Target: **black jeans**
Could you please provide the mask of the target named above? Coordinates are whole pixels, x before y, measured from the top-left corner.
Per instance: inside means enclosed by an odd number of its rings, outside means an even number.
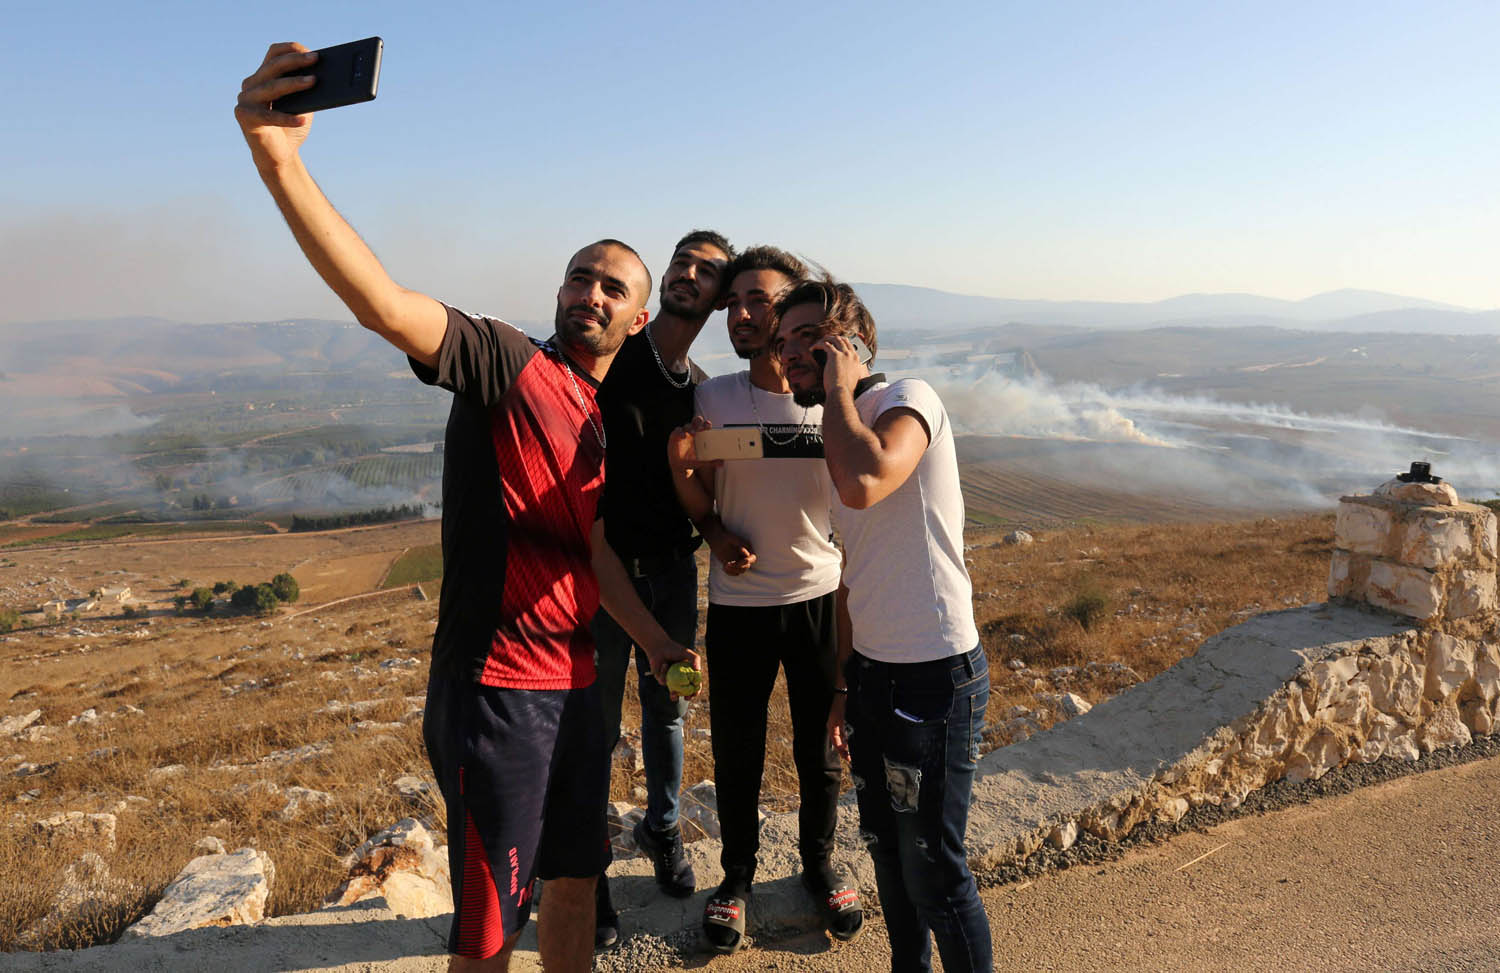
[[[936,940],[946,973],[991,970],[992,964],[990,927],[966,861],[964,834],[989,689],[988,669],[982,647],[938,661],[906,664],[880,663],[855,653],[847,663],[849,742],[863,837],[872,857],[892,950],[892,969],[898,973],[931,970],[929,931]]]
[[[835,628],[835,594],[789,605],[744,607],[709,604],[706,637],[710,692],[710,713],[717,799],[723,841],[721,859],[724,868],[754,868],[759,845],[758,803],[764,767],[769,702],[779,667],[785,670],[792,725],[793,755],[799,782],[799,849],[804,866],[826,863],[831,854],[841,773],[838,759],[827,739],[826,724],[831,702],[836,653]]]
[[[597,675],[603,712],[606,752],[611,754],[620,736],[622,700],[631,656],[635,657],[642,722],[641,746],[647,789],[646,824],[660,832],[678,827],[680,789],[683,770],[682,735],[688,700],[672,700],[669,691],[652,676],[646,655],[601,607],[591,625],[596,644]],[[694,644],[697,622],[697,565],[690,553],[660,573],[633,580],[641,601],[671,638],[690,649]]]

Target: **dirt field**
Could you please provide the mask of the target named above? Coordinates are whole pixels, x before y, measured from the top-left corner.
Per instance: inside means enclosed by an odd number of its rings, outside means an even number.
[[[217,835],[233,848],[254,842],[276,861],[275,915],[312,909],[344,876],[340,856],[373,832],[414,811],[442,816],[431,803],[413,808],[391,785],[401,775],[429,775],[420,740],[420,716],[436,602],[414,601],[408,589],[317,610],[316,603],[369,589],[401,550],[435,542],[439,526],[431,521],[311,534],[134,543],[15,553],[0,563],[0,584],[15,597],[65,585],[76,590],[125,581],[162,600],[180,591],[175,582],[257,581],[289,567],[305,588],[303,601],[270,617],[157,613],[147,619],[95,617],[0,637],[0,719],[41,711],[33,726],[0,745],[0,915],[0,949],[69,947],[110,940],[151,906],[203,835]],[[1009,742],[1000,727],[1014,705],[1029,709],[1043,726],[1056,718],[1038,696],[1068,690],[1097,701],[1172,664],[1208,636],[1254,612],[1317,599],[1326,577],[1332,518],[1321,516],[1220,523],[1071,528],[1040,533],[1030,546],[1005,545],[997,529],[967,534],[977,614],[993,677],[989,746]],[[55,848],[39,837],[33,822],[61,811],[117,811],[119,846],[107,855],[116,903],[86,923],[38,925],[81,847]],[[773,698],[763,802],[771,810],[796,806],[784,693]],[[686,718],[685,784],[713,776],[706,701],[711,685]],[[326,792],[329,803],[309,812],[286,812],[287,789],[295,785]],[[612,796],[639,802],[643,777],[617,764]],[[639,727],[638,709],[627,691],[624,728]],[[1024,675],[1006,665],[1013,658],[1029,663]]]
[[[18,548],[0,552],[0,607],[24,608],[50,597],[77,597],[99,587],[127,584],[137,599],[159,612],[166,611],[187,580],[189,589],[227,579],[243,584],[261,582],[284,570],[294,574],[302,588],[303,601],[327,601],[374,589],[393,559],[406,547],[437,542],[439,531],[438,521],[419,521],[333,531],[228,537],[209,536],[61,546],[42,549]]]

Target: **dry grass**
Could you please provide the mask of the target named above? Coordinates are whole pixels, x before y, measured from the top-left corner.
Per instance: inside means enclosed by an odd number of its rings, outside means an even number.
[[[217,836],[229,849],[253,845],[269,855],[277,868],[270,908],[275,915],[312,910],[347,874],[342,857],[370,835],[411,813],[427,813],[443,825],[440,807],[408,805],[390,784],[399,775],[428,772],[412,698],[424,691],[431,634],[435,606],[405,601],[348,613],[304,617],[288,623],[185,621],[137,640],[129,629],[91,640],[29,636],[5,661],[4,714],[41,710],[48,738],[8,740],[0,755],[0,806],[11,808],[0,834],[0,948],[74,948],[114,939],[124,927],[147,913],[203,836]],[[38,927],[70,867],[85,851],[101,852],[109,867],[108,903]],[[115,812],[118,843],[113,851],[78,841],[50,847],[33,823],[59,811]],[[328,792],[332,802],[284,817],[288,789],[297,785]],[[91,708],[98,714],[95,723],[66,724]],[[22,763],[42,764],[42,773],[14,776]],[[356,712],[329,704],[370,702]],[[389,725],[359,727],[360,720]]]
[[[346,877],[342,856],[374,832],[411,813],[427,813],[442,827],[441,807],[407,805],[391,784],[398,775],[430,776],[410,698],[423,693],[436,604],[394,600],[344,606],[266,625],[257,619],[159,619],[149,628],[117,623],[94,639],[30,632],[0,643],[0,717],[40,710],[49,738],[0,742],[0,949],[72,948],[113,940],[125,926],[146,914],[204,836],[216,835],[231,849],[255,845],[275,862],[272,914],[311,910]],[[1257,612],[1322,599],[1333,521],[1325,516],[1233,523],[1066,529],[1040,535],[1026,547],[1002,545],[999,531],[969,535],[977,619],[992,671],[991,724],[1004,723],[1013,705],[1041,712],[1043,725],[1054,719],[1038,694],[1072,691],[1096,703],[1133,681],[1130,675],[1092,663],[1122,663],[1147,679],[1191,653],[1203,639]],[[33,822],[67,810],[118,813],[118,846],[110,852],[80,843],[47,847]],[[773,809],[794,808],[796,788],[784,691],[773,697],[763,794]],[[108,889],[95,896],[97,905],[44,921],[71,865],[87,850],[100,850],[109,868]],[[690,731],[708,727],[706,697],[691,707],[685,744],[685,784],[713,777],[710,741]],[[287,789],[297,785],[330,793],[331,804],[283,818]],[[617,766],[612,790],[616,799],[633,800],[644,779]],[[624,724],[639,727],[639,705],[627,691]],[[15,776],[22,763],[53,765],[41,773]],[[92,707],[99,716],[94,723],[66,724]],[[322,745],[308,755],[287,754],[310,744]],[[329,704],[365,703],[358,711]]]

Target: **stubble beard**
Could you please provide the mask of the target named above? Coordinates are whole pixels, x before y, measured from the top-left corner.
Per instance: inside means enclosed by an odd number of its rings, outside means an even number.
[[[803,390],[794,389],[792,393],[794,403],[805,408],[825,404],[826,398],[826,392],[820,379],[819,383],[809,389]]]
[[[623,343],[625,335],[623,327],[617,329],[613,322],[604,321],[597,332],[581,332],[567,320],[567,314],[575,308],[565,308],[559,303],[555,316],[554,328],[559,340],[569,348],[579,354],[595,358],[615,353]]]

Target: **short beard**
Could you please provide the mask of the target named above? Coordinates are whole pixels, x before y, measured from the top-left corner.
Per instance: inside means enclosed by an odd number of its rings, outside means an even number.
[[[794,403],[805,408],[825,404],[826,398],[826,392],[821,382],[808,390],[793,390],[792,394]]]
[[[566,317],[571,308],[565,308],[559,304],[555,315],[554,330],[558,340],[577,352],[596,358],[616,352],[623,343],[626,336],[624,328],[616,329],[613,322],[607,320],[601,324],[600,332],[583,334],[569,329]]]
[[[702,316],[706,319],[709,310],[700,310],[696,304],[701,298],[701,290],[699,296],[690,298],[683,298],[673,293],[668,288],[663,287],[659,295],[659,304],[661,312],[671,314],[678,317],[692,319]]]
[[[738,357],[743,360],[750,360],[759,357],[767,352],[766,346],[741,348],[737,346],[732,345],[733,349]]]

